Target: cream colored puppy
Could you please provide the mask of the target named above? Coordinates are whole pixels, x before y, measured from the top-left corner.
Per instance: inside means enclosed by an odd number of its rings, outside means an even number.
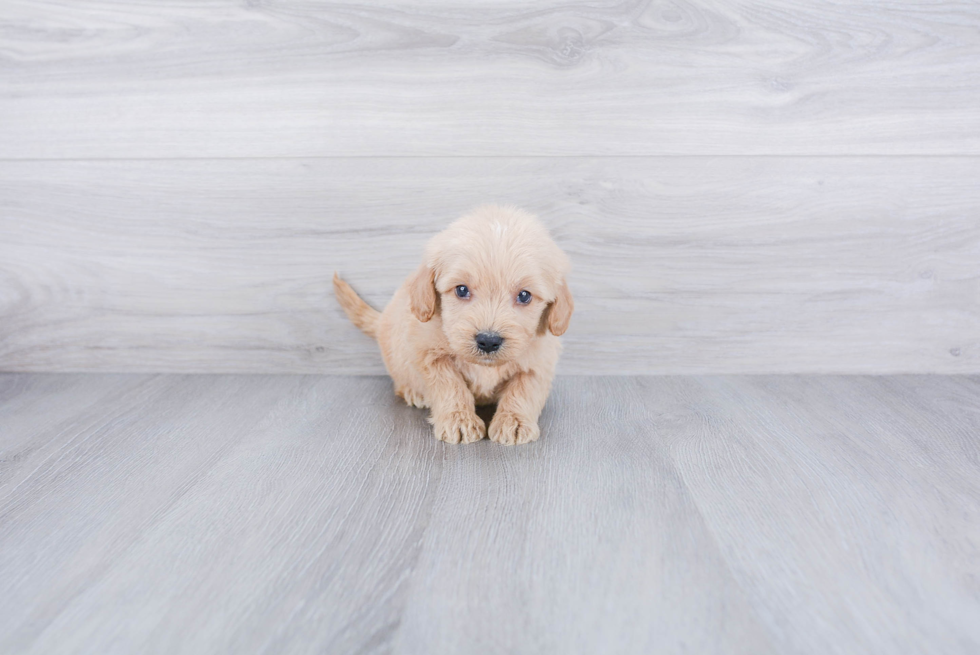
[[[428,243],[422,265],[400,288],[381,314],[369,306],[336,273],[333,281],[337,298],[352,322],[368,335],[377,339],[396,394],[415,407],[429,407],[436,437],[449,443],[480,441],[487,432],[492,441],[510,445],[531,442],[539,437],[538,417],[546,401],[561,348],[558,336],[566,332],[573,310],[573,300],[566,283],[569,261],[534,216],[515,208],[485,206],[457,220]],[[474,406],[498,403],[488,430]]]

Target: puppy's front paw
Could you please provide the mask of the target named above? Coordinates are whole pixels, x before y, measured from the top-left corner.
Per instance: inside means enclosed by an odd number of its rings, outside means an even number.
[[[480,440],[484,437],[486,430],[484,421],[471,411],[454,411],[441,414],[433,419],[433,424],[436,438],[452,444],[463,443],[472,443]]]
[[[422,394],[408,387],[396,388],[396,394],[400,397],[410,406],[421,408],[427,408],[428,404]]]
[[[488,432],[490,440],[503,445],[521,445],[537,440],[540,435],[540,430],[536,421],[532,421],[511,412],[498,410],[491,422]]]

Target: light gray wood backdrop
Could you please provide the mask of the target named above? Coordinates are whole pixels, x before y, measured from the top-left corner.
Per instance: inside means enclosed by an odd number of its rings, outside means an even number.
[[[316,2],[180,3],[8,0],[0,5],[0,371],[310,372],[375,373],[383,371],[375,346],[348,324],[330,296],[329,277],[336,268],[379,307],[417,262],[424,240],[462,212],[485,201],[519,204],[541,214],[573,261],[577,307],[561,368],[566,373],[812,372],[980,372],[980,6],[975,3],[617,2]]]

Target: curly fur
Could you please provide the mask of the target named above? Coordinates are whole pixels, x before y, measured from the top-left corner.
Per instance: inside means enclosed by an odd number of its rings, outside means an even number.
[[[566,281],[570,263],[535,217],[514,207],[483,206],[456,221],[429,242],[421,267],[406,280],[381,314],[370,307],[335,273],[334,286],[338,300],[355,326],[378,340],[386,367],[394,382],[395,392],[410,405],[429,408],[436,437],[450,443],[470,443],[488,435],[493,441],[509,445],[526,443],[539,438],[537,421],[549,393],[561,346],[558,337],[567,330],[574,306]],[[487,354],[478,349],[475,339],[480,332],[494,332],[504,339],[499,351]],[[476,415],[475,406],[496,403],[497,408],[489,427]],[[462,300],[455,295],[457,285],[467,285],[472,297]],[[531,303],[522,306],[516,299],[522,289],[531,292]]]

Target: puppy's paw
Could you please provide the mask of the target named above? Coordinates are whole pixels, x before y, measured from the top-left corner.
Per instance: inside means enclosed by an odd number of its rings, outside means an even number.
[[[453,411],[440,414],[432,419],[436,438],[451,444],[464,443],[472,443],[480,440],[485,436],[486,430],[484,421],[471,411]]]
[[[505,410],[498,410],[491,422],[488,431],[489,437],[492,441],[504,445],[521,445],[537,440],[540,435],[540,430],[536,421],[527,420],[519,415]]]
[[[404,387],[396,390],[396,394],[400,397],[410,406],[421,408],[427,408],[428,406],[423,395],[408,387]]]

